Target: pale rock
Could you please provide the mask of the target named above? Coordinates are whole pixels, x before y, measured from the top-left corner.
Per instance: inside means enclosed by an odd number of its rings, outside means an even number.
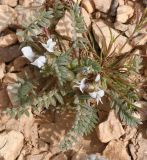
[[[65,154],[64,153],[60,153],[60,154],[56,156],[53,158],[51,159],[54,160],[67,160],[67,158]]]
[[[102,12],[107,13],[109,10],[111,6],[112,0],[93,0],[95,5],[95,8]]]
[[[6,129],[5,126],[6,125],[0,124],[0,132],[2,132]]]
[[[81,4],[81,6],[85,8],[86,9],[88,13],[93,13],[95,11],[95,7],[93,1],[91,0],[83,0]]]
[[[82,0],[73,0],[74,2],[80,4]]]
[[[17,18],[17,14],[15,10],[12,8],[6,5],[0,5],[0,32],[1,32],[6,29],[9,25],[14,24],[15,24]]]
[[[44,160],[44,159],[46,155],[46,153],[41,153],[43,154],[35,155],[31,155],[27,156],[26,160]]]
[[[56,26],[56,29],[55,29],[58,34],[64,38],[69,40],[73,40],[74,36],[75,38],[74,33],[74,29],[72,25],[72,18],[69,12],[67,11],[66,11],[64,16],[61,18]],[[81,36],[81,34],[77,34],[77,36]]]
[[[15,7],[17,5],[17,1],[19,0],[1,0],[0,3],[3,5],[7,5],[11,7]]]
[[[141,121],[146,121],[147,119],[147,102],[143,101],[137,101],[139,102],[135,102],[134,105],[135,105],[139,108],[137,108],[137,112],[136,112],[132,115]]]
[[[31,110],[32,109],[28,109],[29,113],[29,117],[25,116],[27,115],[23,115],[19,118],[21,119],[15,120],[17,119],[10,119],[6,124],[6,129],[9,130],[14,130],[22,132],[24,134],[25,140],[30,142],[32,139],[31,135],[32,136],[33,136],[32,134],[32,130],[34,123],[34,119],[33,115],[31,111]],[[31,108],[29,106],[28,106],[28,108]]]
[[[146,44],[147,40],[147,34],[141,34],[132,39],[131,44],[134,46],[141,46]]]
[[[133,15],[134,14],[134,10],[131,6],[127,5],[121,5],[123,6],[119,6],[117,9],[117,15],[116,20],[122,23],[126,23]]]
[[[131,158],[127,152],[126,145],[127,144],[122,141],[111,141],[107,146],[103,152],[103,155],[110,160],[131,160]]]
[[[18,77],[16,73],[6,73],[3,80],[3,83],[7,85],[13,84],[17,82],[18,81]]]
[[[126,142],[127,142],[132,139],[137,132],[137,129],[134,127],[127,126],[125,130],[125,136],[123,140]]]
[[[124,129],[123,129],[121,124],[114,111],[113,109],[112,111],[110,111],[108,118],[105,122],[99,124],[98,128],[97,129],[97,133],[99,138],[101,142],[106,143],[112,140],[120,138],[125,132],[124,133]]]
[[[23,21],[24,22],[26,22],[24,23],[28,25],[36,18],[35,15],[36,17],[36,12],[39,11],[40,8],[38,7],[28,7],[30,8],[26,7],[28,8],[18,5],[15,9],[17,13],[18,17],[17,15],[17,24],[21,26]],[[31,20],[30,18],[31,16]]]
[[[4,160],[15,160],[18,156],[19,155],[21,150],[23,146],[24,137],[23,136],[20,132],[16,131],[13,131],[9,132],[10,133],[4,135],[0,135],[0,140],[3,139],[4,143],[4,145],[0,147],[0,154],[3,158],[4,156]]]
[[[0,80],[4,77],[5,73],[5,63],[1,62],[0,63]]]
[[[45,0],[19,0],[19,4],[25,7],[28,7],[33,6],[34,7],[43,5],[45,2]]]
[[[88,156],[85,152],[81,151],[79,152],[77,152],[72,158],[72,160],[86,160]]]
[[[90,28],[91,24],[90,14],[83,8],[81,8],[81,13],[84,19],[84,21],[86,25],[87,28]]]
[[[0,47],[7,47],[16,43],[18,39],[17,38],[16,34],[14,33],[10,33],[10,34],[0,37]]]
[[[118,0],[119,4],[120,5],[124,5],[125,4],[125,0]]]
[[[115,38],[117,37],[116,41],[114,42],[109,54],[111,54],[115,48],[115,52],[118,54],[121,54],[117,52],[123,47],[123,50],[122,48],[121,53],[129,52],[132,48],[133,47],[129,44],[127,43],[124,47],[122,46],[126,43],[127,39],[125,36],[120,35],[118,31],[115,30],[106,24],[101,20],[98,21],[93,23],[92,27],[93,29],[94,36],[96,40],[100,47],[101,48],[105,47],[101,44],[103,44],[103,41],[105,36],[107,47],[107,49],[109,45],[111,40],[111,34],[112,32],[113,37]],[[111,29],[111,33],[110,32]],[[104,34],[104,37],[103,36]]]
[[[117,23],[114,23],[115,30],[116,29],[120,31],[124,32],[127,37],[130,37],[133,33],[135,29],[136,25],[135,24],[131,25],[131,24],[126,25],[128,24],[123,24],[119,22],[115,22]],[[135,36],[139,33],[134,33],[134,37]]]

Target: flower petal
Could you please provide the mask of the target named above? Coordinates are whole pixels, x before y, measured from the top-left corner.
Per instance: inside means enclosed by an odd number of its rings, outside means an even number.
[[[51,38],[47,40],[47,44],[42,43],[42,46],[49,52],[54,52],[54,47],[56,44],[56,42],[53,42],[53,40]]]
[[[103,97],[105,93],[104,92],[103,90],[99,90],[97,93],[99,97]]]
[[[39,68],[43,67],[46,62],[46,57],[45,56],[41,56],[38,58],[32,63],[31,64],[38,67]]]
[[[95,77],[95,82],[98,82],[100,79],[100,74],[97,74],[96,79]]]
[[[21,50],[23,54],[23,57],[27,58],[30,62],[33,62],[33,60],[35,57],[35,55],[31,47],[29,46],[25,46],[27,47],[23,47]]]
[[[92,92],[88,94],[94,99],[98,98],[97,97],[97,92]]]

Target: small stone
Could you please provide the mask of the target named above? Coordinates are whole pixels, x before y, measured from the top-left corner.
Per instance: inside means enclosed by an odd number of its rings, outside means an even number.
[[[62,153],[58,155],[51,159],[54,160],[67,160],[67,158],[65,154]]]
[[[119,6],[117,10],[117,15],[116,20],[120,22],[125,23],[132,17],[134,13],[134,9],[130,6],[126,5],[121,5],[123,6]]]
[[[0,63],[0,79],[1,81],[4,76],[5,74],[5,63],[1,62]]]
[[[90,28],[91,24],[90,14],[83,8],[81,8],[81,13],[84,19],[84,21],[86,25],[87,28]]]
[[[16,34],[14,33],[10,33],[10,34],[0,37],[0,47],[7,47],[16,43],[18,39],[17,38]]]
[[[7,5],[11,7],[15,7],[17,5],[17,1],[19,0],[1,0],[0,4],[1,3],[3,5]]]
[[[19,56],[22,55],[22,54],[19,48],[21,46],[17,45],[12,45],[14,46],[9,46],[5,48],[0,47],[0,59],[5,62],[9,62],[13,60]]]
[[[122,127],[122,126],[113,109],[112,111],[110,111],[108,118],[105,122],[99,124],[98,128],[97,129],[97,133],[99,138],[101,142],[106,143],[112,140],[117,139],[123,135],[125,133],[123,128]]]
[[[17,18],[17,15],[16,11],[12,8],[6,5],[0,5],[0,32],[2,32],[4,30],[10,25],[15,23]]]
[[[141,34],[132,39],[131,44],[134,46],[142,46],[146,44],[147,40],[147,35],[145,34]]]
[[[91,0],[83,0],[81,6],[85,8],[88,13],[93,13],[95,11],[95,7],[93,1]]]
[[[20,132],[14,131],[13,131],[9,132],[10,133],[4,135],[0,135],[0,140],[2,139],[6,140],[3,146],[0,147],[0,154],[3,158],[4,157],[5,160],[15,160],[18,156],[19,155],[21,150],[23,146],[24,137],[23,136]]]
[[[95,18],[98,19],[101,17],[101,13],[99,11],[95,13]]]
[[[93,23],[92,27],[93,29],[93,33],[96,40],[100,47],[100,48],[104,47],[103,44],[104,36],[105,38],[105,39],[107,47],[107,49],[111,41],[111,33],[112,33],[113,38],[114,38],[118,37],[117,38],[113,44],[112,49],[111,47],[110,53],[107,54],[111,54],[114,50],[115,48],[115,53],[116,51],[117,55],[119,55],[123,53],[128,52],[132,49],[132,46],[128,43],[123,47],[123,45],[126,43],[127,39],[125,36],[120,35],[118,31],[115,30],[106,24],[105,25],[104,21],[100,20],[98,21]],[[122,47],[124,48],[121,51],[121,53],[118,53],[119,51]],[[111,29],[111,32],[110,31]]]
[[[147,119],[147,102],[143,101],[137,101],[139,102],[135,102],[134,105],[135,105],[139,108],[137,108],[137,112],[136,112],[132,115],[141,121],[146,121]]]
[[[4,88],[5,89],[0,89],[0,109],[3,108],[12,106],[10,104],[10,102],[6,89]]]
[[[125,143],[122,141],[111,141],[107,146],[104,151],[103,154],[104,156],[110,160],[131,160],[131,159],[128,153],[127,152],[126,147],[126,143]]]
[[[112,0],[93,0],[95,5],[95,8],[102,12],[107,13],[108,13],[109,10],[111,6]]]

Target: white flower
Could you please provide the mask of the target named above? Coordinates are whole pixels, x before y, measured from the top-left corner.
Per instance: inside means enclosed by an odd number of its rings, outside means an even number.
[[[45,56],[41,56],[38,58],[32,63],[31,64],[38,67],[39,68],[43,67],[46,62],[46,57]]]
[[[96,79],[95,77],[95,82],[98,82],[100,79],[100,74],[97,74]]]
[[[30,62],[34,62],[33,61],[35,57],[35,54],[30,46],[25,46],[27,47],[23,47],[21,50],[23,54],[23,57],[27,58]]]
[[[80,82],[76,82],[77,85],[75,85],[73,86],[79,88],[82,93],[83,93],[83,91],[86,86],[85,81],[86,83],[86,78],[83,78]]]
[[[103,90],[99,90],[99,91],[89,93],[90,96],[94,99],[96,99],[98,105],[99,101],[102,103],[101,99],[104,95],[104,91]]]
[[[50,37],[47,42],[47,44],[42,43],[42,46],[49,52],[54,52],[54,49],[53,49],[56,44],[56,42],[53,42],[53,41]]]

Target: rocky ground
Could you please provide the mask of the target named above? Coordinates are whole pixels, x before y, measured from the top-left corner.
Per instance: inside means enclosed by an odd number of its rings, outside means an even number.
[[[0,111],[0,160],[68,160],[96,160],[96,156],[100,160],[147,160],[147,63],[146,44],[147,38],[146,33],[146,29],[144,28],[132,38],[131,43],[128,43],[122,52],[127,52],[134,48],[135,48],[134,54],[138,54],[142,55],[143,61],[143,67],[140,74],[139,80],[140,92],[142,97],[137,104],[140,108],[139,113],[135,115],[138,118],[144,122],[137,128],[126,127],[124,124],[121,124],[118,118],[115,114],[113,110],[109,111],[106,106],[108,106],[107,101],[101,106],[99,112],[100,122],[95,131],[90,135],[83,138],[79,138],[79,143],[75,145],[73,149],[65,153],[61,153],[58,148],[58,144],[65,134],[70,129],[74,116],[69,113],[64,113],[64,115],[57,114],[55,119],[53,114],[49,112],[42,113],[41,115],[30,110],[30,116],[28,117],[24,115],[19,119],[14,119],[7,116]],[[22,29],[22,22],[24,21],[29,23],[31,17],[33,17],[41,5],[45,3],[45,0],[0,0],[0,108],[1,110],[8,106],[12,107],[13,103],[13,99],[9,93],[8,86],[14,83],[19,77],[23,77],[25,70],[32,74],[31,67],[26,64],[28,64],[27,60],[20,56],[23,54],[19,50],[21,39],[16,34],[17,31]],[[110,41],[110,28],[113,34],[116,35],[122,33],[116,41],[117,49],[121,48],[126,39],[130,37],[139,17],[143,14],[143,11],[147,4],[146,0],[80,0],[81,12],[88,28],[93,31],[95,38],[101,47],[101,34],[97,29],[93,20],[100,27],[106,39],[107,45]],[[59,21],[56,27],[56,32],[67,39],[71,39],[72,35],[71,19],[66,11],[65,14]]]

